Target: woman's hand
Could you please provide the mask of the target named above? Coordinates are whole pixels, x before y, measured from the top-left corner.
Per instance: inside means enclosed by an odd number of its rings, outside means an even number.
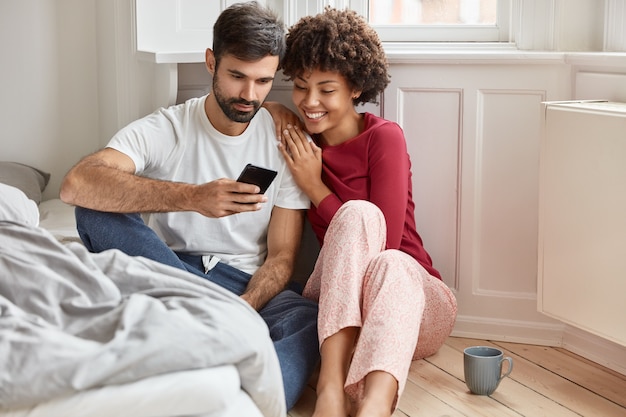
[[[283,131],[289,126],[298,126],[303,129],[302,121],[299,119],[298,115],[282,104],[278,102],[267,101],[263,103],[263,107],[269,111],[274,121],[278,139],[282,139]]]
[[[309,198],[314,205],[316,206],[331,192],[321,179],[322,167],[322,150],[302,130],[296,126],[289,125],[284,130],[279,144],[279,148],[284,157],[296,183]]]

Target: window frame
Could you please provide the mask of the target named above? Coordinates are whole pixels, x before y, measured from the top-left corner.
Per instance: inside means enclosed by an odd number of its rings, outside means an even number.
[[[510,28],[511,14],[511,0],[497,0],[496,25],[426,25],[372,25],[377,31],[380,37],[383,42],[507,42],[511,41],[511,32]],[[369,0],[357,0],[363,3],[366,8]]]
[[[378,25],[371,25],[377,30],[382,42],[409,42],[413,43],[466,42],[493,42],[506,43],[514,41],[513,34],[512,21],[514,2],[520,0],[497,0],[497,13],[495,25]],[[295,23],[300,17],[319,13],[327,6],[353,9],[363,16],[368,17],[368,0],[267,0],[270,5],[279,6],[288,25]]]

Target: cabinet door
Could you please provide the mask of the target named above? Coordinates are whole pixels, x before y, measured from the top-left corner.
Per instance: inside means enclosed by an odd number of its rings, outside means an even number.
[[[545,110],[545,127],[541,153],[539,239],[538,309],[547,315],[625,346],[626,343],[626,104],[614,103],[547,103]]]
[[[136,37],[137,51],[157,55],[151,59],[157,61],[169,62],[168,54],[178,54],[177,59],[182,59],[186,62],[203,62],[203,54],[206,49],[212,47],[213,25],[222,11],[239,0],[216,1],[212,0],[135,0]],[[266,5],[267,0],[260,0],[260,5]]]

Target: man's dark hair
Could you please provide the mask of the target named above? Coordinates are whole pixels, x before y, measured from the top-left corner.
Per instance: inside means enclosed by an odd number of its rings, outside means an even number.
[[[213,29],[213,51],[217,66],[221,57],[227,54],[232,55],[238,59],[245,61],[255,61],[268,56],[279,56],[279,64],[285,56],[285,28],[284,24],[273,11],[260,5],[255,1],[236,3],[224,10],[217,19]]]

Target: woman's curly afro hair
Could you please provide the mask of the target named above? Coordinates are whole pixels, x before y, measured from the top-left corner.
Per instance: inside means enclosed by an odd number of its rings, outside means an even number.
[[[290,80],[314,70],[337,72],[343,76],[354,90],[361,91],[361,95],[353,101],[355,105],[360,103],[377,102],[378,94],[384,90],[390,81],[387,59],[378,36],[374,29],[356,12],[348,9],[343,10],[327,7],[324,12],[317,15],[304,17],[289,29],[286,39],[287,49],[285,58],[282,65],[284,75]]]

